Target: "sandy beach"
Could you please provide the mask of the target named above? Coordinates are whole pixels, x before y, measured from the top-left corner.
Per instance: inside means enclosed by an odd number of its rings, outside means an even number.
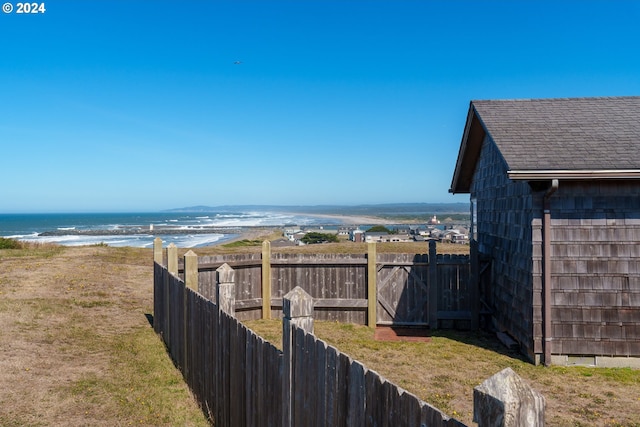
[[[299,215],[311,215],[315,217],[331,219],[335,220],[339,220],[342,224],[347,225],[378,225],[395,224],[399,221],[393,221],[379,217],[367,216],[337,215],[339,214],[321,214],[301,212],[292,212],[292,214]]]

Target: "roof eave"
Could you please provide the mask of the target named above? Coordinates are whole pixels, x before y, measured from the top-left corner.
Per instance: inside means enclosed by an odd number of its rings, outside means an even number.
[[[471,183],[486,131],[482,122],[478,116],[472,101],[470,103],[469,109],[456,164],[449,192],[453,194],[470,193],[471,189]]]
[[[548,180],[552,179],[571,180],[601,180],[605,179],[632,180],[640,179],[640,169],[613,169],[611,170],[509,170],[507,173],[508,178],[512,180]]]

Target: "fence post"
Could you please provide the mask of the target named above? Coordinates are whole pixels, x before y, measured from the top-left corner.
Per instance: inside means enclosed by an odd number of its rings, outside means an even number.
[[[168,272],[176,276],[178,275],[178,256],[176,244],[172,243],[168,245],[167,250],[168,261],[167,262],[168,268]]]
[[[282,427],[292,427],[292,403],[294,399],[293,386],[295,380],[293,377],[293,355],[295,352],[292,346],[293,341],[292,336],[293,330],[293,326],[303,329],[306,333],[313,333],[313,298],[299,286],[297,286],[283,297],[283,360],[282,393]]]
[[[265,240],[262,244],[262,319],[271,319],[271,269],[271,249],[269,241]]]
[[[367,279],[368,283],[367,288],[368,312],[367,313],[367,323],[370,328],[375,328],[377,323],[377,315],[376,311],[377,307],[377,269],[376,260],[377,256],[376,243],[370,241],[367,245]]]
[[[429,327],[434,330],[438,328],[438,316],[437,312],[438,308],[438,274],[437,259],[436,240],[430,240],[429,243],[429,313]]]
[[[198,291],[198,258],[197,254],[190,250],[184,255],[184,268],[185,286],[195,291]]]
[[[506,368],[486,380],[474,389],[474,412],[473,421],[478,423],[478,427],[515,427],[519,426],[540,427],[544,426],[545,399],[541,394],[533,389],[527,384],[510,368]]]
[[[479,310],[480,301],[478,297],[479,291],[479,263],[478,244],[476,240],[471,240],[470,245],[470,286],[471,320],[471,329],[476,331],[479,327]]]
[[[153,242],[153,256],[154,262],[160,265],[163,265],[163,261],[162,240],[160,237],[156,237]]]
[[[216,276],[217,280],[216,289],[216,299],[219,309],[232,316],[235,316],[235,271],[226,263],[225,263],[216,270]]]

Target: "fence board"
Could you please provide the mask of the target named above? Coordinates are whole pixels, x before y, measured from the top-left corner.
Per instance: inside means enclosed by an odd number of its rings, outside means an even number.
[[[336,417],[338,421],[335,425],[340,426],[348,426],[349,402],[350,404],[349,391],[350,389],[349,374],[351,363],[351,359],[346,355],[335,350],[337,355],[336,376],[338,379],[336,397]],[[340,380],[341,378],[346,378],[348,381]]]
[[[264,360],[265,365],[265,374],[267,382],[265,396],[269,396],[269,399],[266,398],[262,400],[267,407],[263,413],[268,415],[268,425],[274,427],[281,425],[282,415],[282,401],[279,399],[273,399],[272,396],[282,396],[282,390],[283,360],[282,352],[269,343],[264,341],[263,348],[267,348],[267,356]]]
[[[346,425],[351,426],[365,426],[365,407],[366,403],[365,390],[365,377],[366,369],[359,361],[351,361],[348,374],[348,395],[347,420]]]
[[[315,340],[315,346],[314,350],[315,356],[315,363],[316,367],[313,373],[315,385],[315,391],[314,395],[315,401],[315,415],[314,423],[318,426],[326,426],[326,398],[327,394],[326,383],[326,359],[327,351],[326,344],[320,340]]]
[[[201,321],[203,328],[202,345],[203,343],[203,363],[202,367],[203,377],[203,397],[201,401],[204,409],[211,419],[213,417],[214,409],[213,403],[215,394],[214,391],[213,381],[215,374],[215,366],[213,356],[215,353],[214,338],[213,315],[212,317],[213,304],[205,300],[202,305],[203,308]]]

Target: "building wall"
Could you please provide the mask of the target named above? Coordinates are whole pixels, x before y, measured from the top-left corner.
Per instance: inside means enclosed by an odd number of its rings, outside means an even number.
[[[561,181],[558,190],[551,198],[552,233],[552,328],[553,332],[552,353],[565,355],[614,356],[640,356],[640,184],[628,181],[570,182]]]
[[[533,280],[533,267],[537,259],[536,269],[540,269],[540,249],[536,250],[535,259],[533,245],[534,225],[539,233],[541,209],[534,210],[533,206],[536,200],[527,182],[515,182],[508,179],[506,175],[507,167],[499,151],[488,134],[485,138],[471,188],[471,197],[477,202],[477,227],[478,249],[480,253],[489,257],[492,261],[491,282],[485,296],[487,302],[493,310],[494,320],[498,328],[506,331],[518,341],[524,354],[534,361],[536,353],[541,353],[541,279]],[[534,213],[538,216],[534,224]],[[534,328],[536,332],[536,338],[534,343]]]

